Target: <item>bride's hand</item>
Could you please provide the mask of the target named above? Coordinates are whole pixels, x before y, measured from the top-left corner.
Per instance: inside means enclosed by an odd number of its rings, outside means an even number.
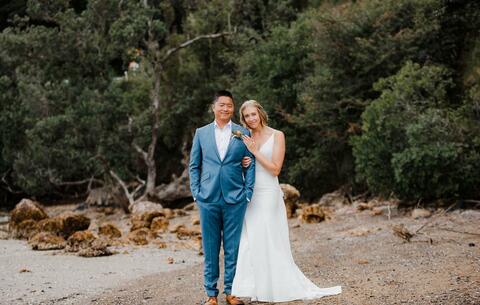
[[[251,158],[249,157],[244,157],[242,160],[242,165],[244,168],[248,168],[251,163]]]
[[[257,152],[258,148],[256,142],[250,137],[246,135],[242,135],[243,141],[246,146],[251,153],[254,154]]]

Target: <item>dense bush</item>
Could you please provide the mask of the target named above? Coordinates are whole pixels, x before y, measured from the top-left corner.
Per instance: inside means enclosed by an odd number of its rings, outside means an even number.
[[[146,177],[147,169],[133,143],[145,150],[152,141],[153,119],[151,103],[155,80],[159,81],[160,102],[158,140],[155,150],[156,184],[163,183],[183,170],[181,160],[196,127],[213,120],[209,108],[213,92],[221,88],[232,89],[238,105],[245,99],[256,99],[266,107],[272,126],[283,130],[287,137],[287,153],[281,179],[298,187],[305,199],[314,199],[339,187],[348,186],[355,192],[369,190],[374,194],[393,194],[406,199],[449,197],[480,198],[478,177],[480,142],[480,39],[480,2],[465,0],[372,0],[350,1],[335,0],[227,1],[161,1],[107,0],[59,1],[11,1],[0,6],[0,59],[0,197],[22,191],[26,195],[67,195],[84,193],[87,184],[63,187],[61,182],[82,181],[91,177],[110,183],[108,170],[113,169],[125,180]],[[215,40],[199,40],[177,51],[165,62],[159,64],[167,50],[198,35],[235,30],[235,33]],[[141,68],[135,72],[128,69],[130,61],[136,61]]]
[[[453,86],[449,69],[436,66],[422,66],[408,62],[396,75],[380,81],[375,85],[376,89],[382,92],[381,96],[372,102],[362,115],[363,135],[352,138],[353,149],[356,163],[357,178],[366,182],[371,190],[387,195],[392,191],[401,198],[410,199],[420,198],[429,199],[464,196],[468,194],[474,197],[480,177],[473,169],[479,165],[476,140],[471,129],[472,122],[462,114],[463,108],[455,108],[448,103],[448,92]]]

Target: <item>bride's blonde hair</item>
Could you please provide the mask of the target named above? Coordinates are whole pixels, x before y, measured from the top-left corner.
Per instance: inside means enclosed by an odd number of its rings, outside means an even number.
[[[268,116],[266,112],[261,104],[254,100],[246,100],[241,106],[239,112],[240,120],[243,126],[247,128],[248,128],[248,126],[245,120],[243,113],[246,107],[251,106],[256,108],[258,112],[260,119],[260,123],[262,127],[267,126],[268,124]]]

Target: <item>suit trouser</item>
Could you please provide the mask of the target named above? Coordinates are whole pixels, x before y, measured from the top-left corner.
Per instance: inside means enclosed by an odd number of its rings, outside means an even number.
[[[224,260],[224,294],[230,294],[235,273],[239,246],[243,222],[247,204],[246,202],[235,204],[231,204],[225,203],[222,198],[221,201],[214,203],[197,202],[199,208],[202,233],[202,242],[204,254],[204,286],[208,296],[217,296],[219,292],[217,288],[217,282],[219,278],[219,256],[221,243],[223,238]]]

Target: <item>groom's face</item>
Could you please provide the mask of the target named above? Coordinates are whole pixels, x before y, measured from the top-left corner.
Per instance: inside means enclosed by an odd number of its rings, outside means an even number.
[[[215,119],[218,121],[228,122],[230,120],[233,115],[234,111],[234,105],[233,100],[229,97],[225,96],[221,96],[217,98],[217,99],[214,103],[212,108],[215,116]]]

